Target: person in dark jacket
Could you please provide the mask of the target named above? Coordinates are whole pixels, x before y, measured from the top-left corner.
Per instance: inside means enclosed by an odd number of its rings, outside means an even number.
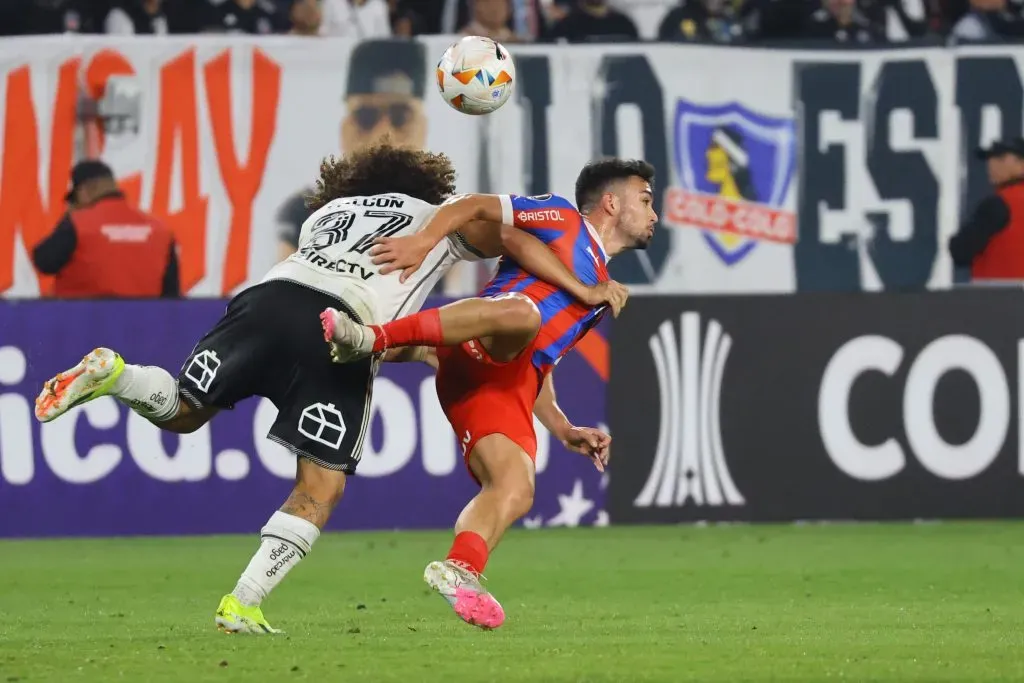
[[[33,250],[33,262],[41,273],[55,276],[54,296],[61,298],[147,298],[180,296],[179,272],[175,241],[171,232],[161,221],[129,204],[118,188],[111,169],[100,161],[89,160],[78,163],[72,171],[72,187],[66,198],[70,208],[49,236],[42,240]]]
[[[972,214],[949,243],[949,251],[955,266],[971,268],[972,281],[1024,280],[1024,138],[1012,138],[994,143],[989,148],[977,150],[978,157],[987,161],[989,178],[996,191],[981,201]]]

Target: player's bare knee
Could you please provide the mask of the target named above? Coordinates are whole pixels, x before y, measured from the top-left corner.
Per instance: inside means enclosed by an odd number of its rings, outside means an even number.
[[[502,476],[496,480],[492,480],[491,487],[498,494],[503,515],[510,523],[526,515],[533,506],[535,485],[531,477],[525,476]]]
[[[532,508],[534,500],[534,488],[531,482],[522,482],[506,490],[503,500],[508,517],[512,520],[517,520],[529,513]]]
[[[495,302],[498,307],[497,312],[497,317],[502,332],[521,334],[535,334],[540,328],[542,321],[540,313],[536,305],[526,297],[511,296]]]

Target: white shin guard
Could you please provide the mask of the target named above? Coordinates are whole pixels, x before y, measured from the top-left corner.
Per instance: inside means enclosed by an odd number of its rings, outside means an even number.
[[[259,605],[287,574],[310,550],[320,534],[320,529],[310,521],[277,510],[271,517],[261,531],[261,545],[240,578],[233,593],[244,605]]]
[[[142,366],[126,364],[122,373],[114,383],[111,394],[138,414],[152,421],[159,422],[171,419],[177,415],[179,408],[179,400],[177,383],[174,377],[163,368],[152,366]]]

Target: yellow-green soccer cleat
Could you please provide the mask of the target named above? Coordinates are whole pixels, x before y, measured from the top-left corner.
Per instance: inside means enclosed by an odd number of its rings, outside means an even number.
[[[284,632],[271,627],[264,617],[259,606],[245,606],[233,594],[228,594],[223,597],[215,614],[215,623],[218,629],[229,634],[236,633],[259,634],[280,634]]]
[[[35,416],[42,422],[48,422],[55,419],[74,407],[109,393],[117,379],[124,370],[125,364],[122,358],[112,350],[104,348],[96,348],[84,357],[81,362],[72,368],[60,373],[46,382],[35,403]]]

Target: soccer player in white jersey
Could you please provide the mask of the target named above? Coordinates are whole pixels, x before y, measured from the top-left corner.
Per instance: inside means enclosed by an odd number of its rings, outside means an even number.
[[[528,270],[590,304],[621,302],[621,286],[585,287],[540,240],[515,227],[475,224],[436,245],[413,276],[380,273],[368,252],[377,238],[410,235],[421,230],[440,204],[453,194],[455,173],[446,156],[395,147],[385,143],[337,159],[324,160],[311,206],[317,210],[303,224],[297,251],[269,271],[262,282],[233,297],[222,319],[200,340],[176,377],[162,368],[126,364],[115,351],[95,348],[77,365],[47,381],[36,403],[36,417],[44,423],[87,401],[109,394],[164,430],[190,434],[219,412],[254,394],[271,399],[280,411],[267,436],[297,454],[296,483],[290,495],[261,530],[261,544],[232,591],[223,597],[214,617],[217,627],[228,632],[275,633],[259,607],[270,592],[311,549],[343,493],[347,475],[356,471],[369,421],[373,381],[381,360],[416,360],[399,352],[373,355],[355,363],[334,364],[324,343],[318,315],[327,307],[338,309],[360,324],[382,324],[418,310],[435,283],[456,261],[507,254]]]

